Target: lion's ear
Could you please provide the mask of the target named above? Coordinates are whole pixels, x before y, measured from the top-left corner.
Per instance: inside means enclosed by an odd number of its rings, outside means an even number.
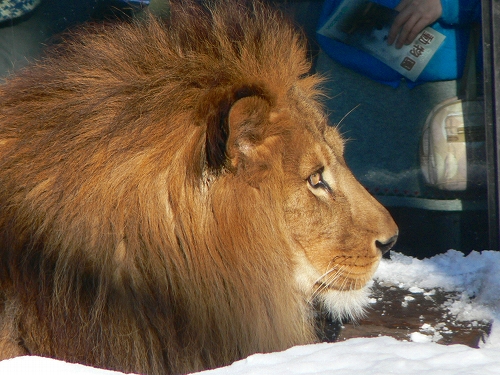
[[[266,119],[269,108],[269,100],[260,88],[256,87],[246,86],[238,90],[227,93],[213,92],[212,100],[206,100],[207,105],[200,111],[207,117],[206,144],[205,148],[208,167],[213,171],[220,171],[224,168],[234,169],[241,167],[246,155],[248,156],[253,146],[259,143],[262,139],[262,122]]]
[[[255,96],[243,98],[234,103],[229,113],[228,119],[229,129],[229,136],[227,144],[228,163],[232,169],[239,169],[247,167],[255,161],[257,146],[262,143],[265,136],[263,132],[264,128],[263,123],[267,121],[269,110],[269,102],[261,97]]]

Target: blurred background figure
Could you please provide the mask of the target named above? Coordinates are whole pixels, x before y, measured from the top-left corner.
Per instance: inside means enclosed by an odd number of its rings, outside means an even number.
[[[67,29],[89,20],[108,20],[138,16],[146,9],[156,14],[163,15],[168,13],[169,0],[0,0],[0,84],[6,75],[26,65],[31,61],[39,56],[43,48],[53,42],[56,35]]]
[[[25,57],[35,54],[40,50],[41,44],[48,36],[47,28],[39,24],[38,20],[33,17],[37,9],[40,4],[41,0],[2,0],[0,3],[0,77],[15,69],[16,67],[20,67],[26,63]]]

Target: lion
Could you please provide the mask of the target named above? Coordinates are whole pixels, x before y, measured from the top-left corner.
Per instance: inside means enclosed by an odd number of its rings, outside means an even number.
[[[354,179],[343,158],[344,142],[337,128],[329,125],[321,103],[322,79],[312,73],[305,38],[278,14],[262,4],[225,1],[200,6],[194,1],[173,2],[170,18],[164,21],[149,15],[145,20],[84,26],[49,51],[45,57],[7,79],[0,92],[0,359],[33,354],[125,372],[157,375],[184,373],[222,366],[257,352],[269,352],[318,341],[314,324],[314,305],[320,303],[335,318],[360,316],[367,301],[367,285],[384,253],[394,245],[399,230],[388,212]]]

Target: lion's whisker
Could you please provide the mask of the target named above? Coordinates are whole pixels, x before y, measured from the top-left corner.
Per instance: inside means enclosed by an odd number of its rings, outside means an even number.
[[[339,268],[333,268],[325,272],[322,276],[318,278],[314,285],[315,289],[310,297],[311,301],[315,299],[321,292],[325,290],[337,280],[341,276],[343,271],[347,266],[343,265]]]
[[[342,262],[338,262],[339,256],[338,256],[331,259],[326,268],[327,268],[327,271],[326,271],[320,276],[315,280],[314,284],[315,284],[319,282],[329,274],[337,269],[336,267],[340,266],[345,267],[343,264],[346,260],[344,257],[344,260]],[[331,267],[332,263],[335,263],[333,262],[337,263],[337,266],[333,267]]]
[[[361,106],[361,103],[359,103],[345,114],[336,125],[337,127],[341,127],[340,126],[345,119],[354,111],[359,107]]]

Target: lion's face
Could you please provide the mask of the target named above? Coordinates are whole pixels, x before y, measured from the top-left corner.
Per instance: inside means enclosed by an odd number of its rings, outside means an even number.
[[[290,189],[285,214],[294,239],[298,246],[297,279],[301,288],[315,296],[328,306],[333,303],[329,308],[335,315],[358,315],[365,302],[365,287],[375,271],[381,257],[395,242],[397,235],[397,228],[389,214],[356,180],[345,163],[343,157],[343,142],[336,129],[326,126],[323,131],[310,131],[305,125],[301,135],[300,147],[295,150],[296,170],[294,178],[290,180]]]
[[[284,219],[292,241],[296,259],[295,279],[299,288],[310,302],[319,301],[337,318],[345,316],[356,317],[362,313],[367,300],[367,284],[374,273],[383,254],[391,248],[396,241],[398,229],[390,215],[360,184],[351,173],[343,158],[344,142],[336,128],[327,125],[325,116],[316,102],[296,88],[288,93],[286,103],[278,103],[272,106],[247,99],[247,107],[239,122],[247,124],[254,122],[268,130],[268,134],[258,134],[248,138],[261,144],[257,147],[250,147],[251,142],[239,142],[240,149],[244,149],[247,157],[243,160],[233,157],[233,165],[242,164],[254,176],[261,174],[261,184],[273,184],[280,189],[284,200]],[[247,125],[246,130],[239,130],[240,136],[249,130]],[[251,163],[245,159],[253,159]]]
[[[366,285],[374,273],[383,254],[393,246],[397,238],[398,228],[387,211],[364,189],[351,173],[343,158],[344,142],[336,128],[327,125],[324,118],[319,111],[300,105],[290,119],[294,124],[293,146],[286,150],[285,167],[288,188],[285,209],[286,220],[298,249],[296,276],[299,286],[308,294],[324,303],[334,316],[341,317],[345,315],[356,316],[362,312],[366,297]]]

